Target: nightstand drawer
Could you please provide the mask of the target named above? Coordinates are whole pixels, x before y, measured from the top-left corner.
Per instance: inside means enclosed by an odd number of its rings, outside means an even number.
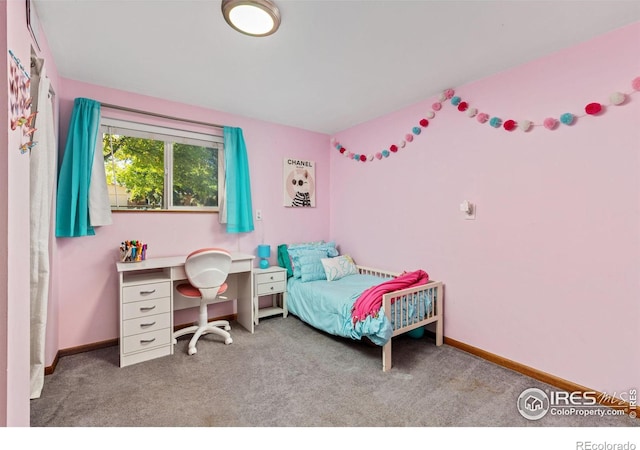
[[[256,295],[260,296],[275,293],[281,293],[285,291],[286,287],[286,283],[283,281],[278,281],[280,282],[264,283],[257,284],[256,289]]]
[[[123,304],[122,319],[125,320],[150,316],[163,313],[168,313],[170,310],[170,297],[165,297],[166,298],[148,300]]]
[[[143,284],[124,287],[122,297],[124,303],[157,298],[166,297],[170,297],[171,283],[169,282],[160,282],[156,283]]]
[[[123,352],[126,353],[134,352],[169,344],[172,338],[172,334],[169,328],[158,330],[153,332],[145,333],[127,337],[124,338],[122,343],[123,347]]]
[[[257,284],[267,283],[271,283],[279,281],[285,281],[285,271],[274,271],[276,272],[260,273],[256,273],[255,278]]]
[[[156,331],[162,329],[168,328],[171,326],[170,321],[170,314],[166,313],[158,314],[126,320],[123,321],[123,335],[125,337],[148,332]]]

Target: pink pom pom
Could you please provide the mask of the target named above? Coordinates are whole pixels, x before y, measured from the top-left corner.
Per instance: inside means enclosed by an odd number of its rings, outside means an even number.
[[[477,116],[477,121],[480,123],[485,123],[489,119],[489,115],[485,113],[479,113]]]
[[[550,130],[553,130],[557,125],[558,121],[554,118],[546,118],[543,123],[544,127]]]
[[[379,161],[382,157],[382,153],[381,152],[377,152],[375,155],[375,156]]]
[[[406,141],[408,142],[412,142],[413,140],[413,135],[411,134],[407,134],[405,137]]]
[[[432,109],[435,111],[439,111],[441,109],[442,105],[440,102],[435,102],[434,104],[433,102]]]
[[[640,91],[640,77],[636,77],[632,82],[632,86],[634,90],[639,91]]]
[[[444,92],[446,99],[450,99],[454,96],[454,92],[455,93],[453,89],[448,89],[444,91]]]

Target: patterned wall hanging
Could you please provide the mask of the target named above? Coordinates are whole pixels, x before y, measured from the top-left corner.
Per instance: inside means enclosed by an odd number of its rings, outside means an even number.
[[[11,57],[9,67],[9,108],[10,106],[9,125],[11,130],[20,130],[21,135],[20,152],[25,153],[36,145],[32,140],[33,134],[36,130],[33,126],[33,121],[38,112],[30,113],[32,99],[30,95],[30,76],[24,68],[19,60],[10,49],[9,54]]]
[[[356,152],[349,150],[333,137],[330,144],[348,159],[360,162],[382,160],[392,155],[412,142],[429,126],[431,121],[442,108],[443,104],[450,104],[469,118],[474,118],[478,124],[488,124],[493,128],[511,132],[518,130],[529,132],[536,127],[543,127],[548,130],[554,130],[560,126],[572,126],[581,118],[589,116],[599,116],[605,113],[609,106],[618,106],[626,104],[630,101],[630,96],[640,91],[640,76],[631,81],[631,90],[627,92],[613,92],[609,97],[608,102],[590,102],[584,106],[584,112],[577,113],[567,112],[558,117],[550,116],[546,118],[539,124],[527,119],[519,120],[510,119],[504,120],[500,117],[479,110],[455,94],[454,89],[448,89],[442,92],[438,100],[431,105],[431,109],[410,128],[410,132],[406,133],[400,140],[390,145],[381,145],[379,150],[374,153]]]

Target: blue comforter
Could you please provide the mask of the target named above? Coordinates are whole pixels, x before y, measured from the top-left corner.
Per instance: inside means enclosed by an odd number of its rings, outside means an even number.
[[[324,280],[303,282],[298,278],[289,277],[287,303],[288,311],[314,327],[333,335],[359,340],[366,337],[378,345],[383,345],[391,338],[393,331],[391,324],[382,310],[374,317],[369,317],[354,324],[351,315],[352,306],[361,293],[370,287],[386,281],[384,278],[360,274],[347,276],[338,280],[330,281]]]

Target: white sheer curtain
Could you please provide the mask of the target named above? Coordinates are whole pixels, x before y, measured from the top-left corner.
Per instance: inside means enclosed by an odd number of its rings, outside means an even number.
[[[49,262],[49,250],[57,161],[57,153],[52,100],[50,94],[50,82],[42,67],[38,89],[38,113],[36,117],[36,129],[32,140],[38,143],[32,148],[30,158],[30,247],[31,269],[30,279],[31,323],[31,350],[30,354],[31,374],[31,398],[40,398],[44,382],[45,356],[45,340],[50,273]]]

